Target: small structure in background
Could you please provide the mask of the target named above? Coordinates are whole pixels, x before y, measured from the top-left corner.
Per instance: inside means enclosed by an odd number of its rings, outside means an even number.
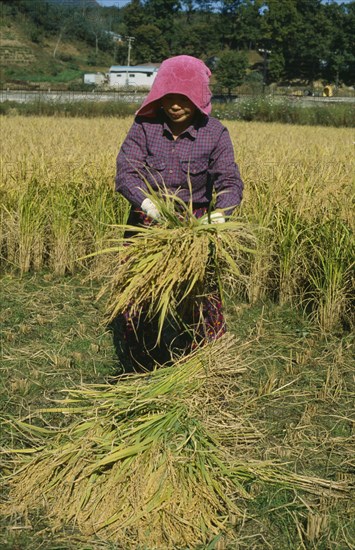
[[[84,84],[89,85],[93,85],[98,86],[103,85],[106,81],[106,76],[102,73],[98,72],[96,73],[88,73],[84,74]]]
[[[108,36],[115,42],[122,43],[123,41],[122,35],[116,33],[111,31],[104,31],[104,33]]]
[[[333,87],[330,85],[326,85],[323,90],[323,97],[332,97],[333,95]]]
[[[107,73],[108,83],[108,87],[113,88],[132,87],[137,88],[141,87],[144,88],[151,88],[156,76],[158,69],[156,63],[151,65],[129,66],[130,65],[123,66],[117,65],[111,66],[108,75]]]

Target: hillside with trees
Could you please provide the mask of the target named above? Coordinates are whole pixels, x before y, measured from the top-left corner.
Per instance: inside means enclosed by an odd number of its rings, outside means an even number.
[[[64,84],[69,87],[81,84],[83,72],[107,71],[111,64],[127,64],[128,36],[132,37],[131,64],[158,63],[169,56],[183,53],[200,57],[210,64],[216,75],[219,86],[229,93],[243,82],[264,86],[274,83],[298,82],[307,85],[319,80],[350,86],[354,84],[355,64],[355,2],[341,4],[331,1],[324,3],[320,0],[223,0],[216,2],[205,0],[133,0],[121,8],[100,6],[95,0],[1,0],[0,5],[2,18],[0,57],[2,86],[20,83]]]

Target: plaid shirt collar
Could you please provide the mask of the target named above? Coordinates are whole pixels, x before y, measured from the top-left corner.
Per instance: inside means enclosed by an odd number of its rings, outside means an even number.
[[[203,119],[205,118],[201,116],[197,116],[193,123],[181,134],[180,135],[182,136],[188,134],[192,139],[196,139],[199,127],[200,128],[203,124]],[[172,133],[168,124],[165,116],[162,113],[160,120],[161,118],[162,128],[162,134],[166,133],[172,136]]]

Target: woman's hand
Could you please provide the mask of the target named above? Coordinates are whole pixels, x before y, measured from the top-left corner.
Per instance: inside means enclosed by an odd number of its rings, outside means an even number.
[[[213,224],[225,223],[225,218],[221,212],[215,211],[210,214],[210,223]]]
[[[211,224],[216,224],[225,223],[225,218],[221,212],[215,211],[213,212],[211,212],[209,216],[207,214],[204,218],[202,222],[202,224],[206,225],[210,223]]]
[[[158,221],[161,217],[159,212],[157,208],[153,202],[148,198],[147,198],[142,202],[141,207],[142,211],[149,217],[154,220]]]

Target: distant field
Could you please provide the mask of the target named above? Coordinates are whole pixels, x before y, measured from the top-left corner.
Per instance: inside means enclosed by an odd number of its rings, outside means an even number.
[[[327,128],[227,121],[245,186],[244,202],[238,216],[258,229],[258,253],[242,266],[246,280],[227,298],[226,309],[229,328],[237,337],[245,372],[238,383],[238,389],[230,405],[247,435],[234,450],[236,458],[287,462],[289,471],[346,483],[354,488],[352,399],[354,394],[352,353],[353,347],[353,273],[354,223],[351,206],[353,195],[353,131],[345,128]],[[3,291],[0,295],[2,334],[0,418],[28,416],[34,409],[48,405],[48,399],[58,398],[62,389],[84,382],[103,382],[120,370],[111,333],[103,323],[104,304],[95,300],[101,282],[90,278],[94,260],[78,259],[103,247],[112,230],[109,225],[125,221],[128,204],[114,193],[115,157],[133,119],[101,118],[22,117],[17,115],[2,117],[3,139],[1,173],[1,267]],[[207,549],[246,550],[285,549],[334,550],[352,548],[352,521],[354,510],[350,497],[339,498],[326,493],[316,496],[291,488],[281,488],[259,482],[247,487],[252,499],[237,500],[245,515],[234,523],[234,536],[219,545],[209,545]],[[13,517],[11,521],[1,522],[0,544],[3,549],[122,550],[118,545],[78,534],[71,526],[53,532],[41,512],[34,511],[30,518]],[[2,447],[14,446],[14,434],[6,426],[0,436]],[[62,420],[59,414],[52,421],[59,424]]]

